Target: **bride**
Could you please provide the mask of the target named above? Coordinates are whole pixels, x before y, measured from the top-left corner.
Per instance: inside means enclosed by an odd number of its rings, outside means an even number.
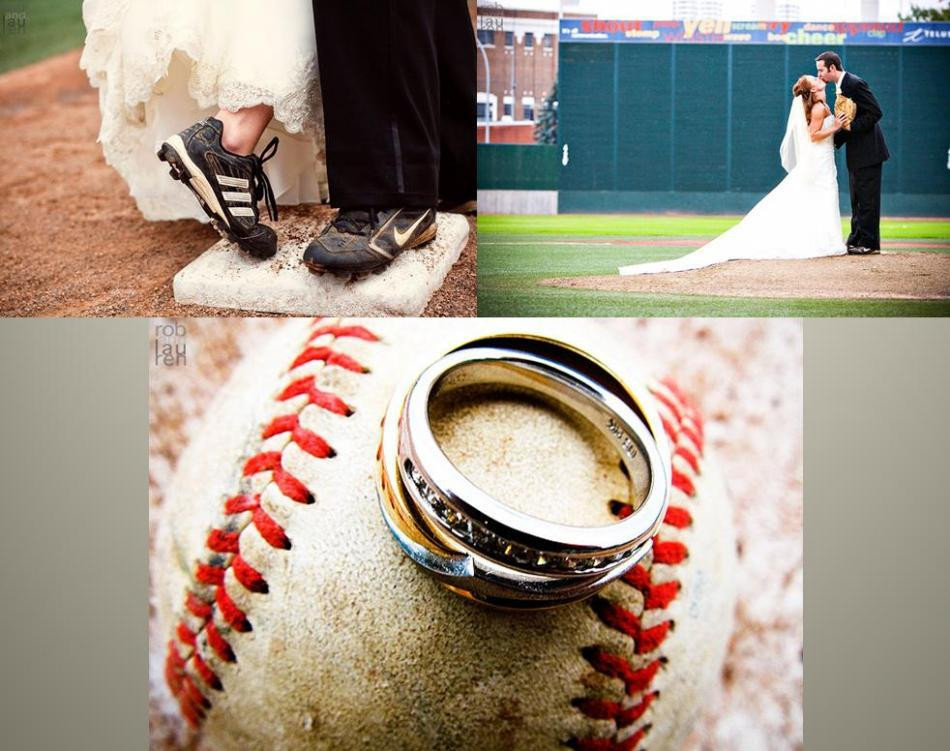
[[[645,263],[621,267],[618,272],[623,275],[649,274],[697,269],[730,260],[745,259],[796,259],[847,254],[842,237],[836,167],[834,160],[833,135],[848,123],[845,116],[833,116],[826,102],[824,82],[805,74],[794,84],[792,104],[780,153],[787,176],[736,225],[695,252],[673,260]]]
[[[145,219],[154,220],[193,218],[208,221],[199,203],[167,176],[170,169],[155,157],[165,138],[211,116],[221,123],[221,146],[237,155],[250,155],[279,135],[281,149],[267,164],[268,186],[279,204],[319,202],[327,195],[312,3],[308,0],[277,0],[265,5],[256,0],[160,0],[83,0],[83,17],[88,35],[80,63],[99,93],[102,122],[99,137],[107,162],[121,174]]]

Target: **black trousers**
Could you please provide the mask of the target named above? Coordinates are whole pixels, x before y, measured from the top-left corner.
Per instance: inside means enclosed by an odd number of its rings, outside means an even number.
[[[331,202],[335,207],[434,207],[440,198],[457,203],[475,198],[476,46],[467,0],[313,0],[326,133],[328,178]]]
[[[876,250],[880,250],[880,216],[882,173],[882,163],[870,166],[849,170],[849,184],[852,210],[851,231],[847,241],[848,246],[864,247]]]

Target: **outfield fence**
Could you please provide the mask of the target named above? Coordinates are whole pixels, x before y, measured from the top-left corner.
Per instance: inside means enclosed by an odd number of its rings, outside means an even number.
[[[479,188],[504,189],[538,180],[557,185],[559,212],[686,211],[723,213],[747,211],[785,176],[778,157],[795,81],[801,74],[815,72],[815,57],[836,43],[845,68],[867,80],[885,112],[881,124],[892,155],[883,169],[883,212],[891,215],[950,216],[950,98],[946,89],[950,63],[950,24],[928,24],[947,36],[913,47],[902,24],[883,25],[891,36],[875,39],[872,29],[858,39],[882,42],[849,44],[843,34],[810,35],[798,29],[767,43],[640,42],[623,27],[615,33],[567,35],[583,21],[562,23],[559,65],[558,148],[525,146],[515,159],[504,145],[479,145]],[[848,178],[843,149],[837,155],[842,210],[849,214]],[[834,105],[834,86],[828,86],[829,104]]]

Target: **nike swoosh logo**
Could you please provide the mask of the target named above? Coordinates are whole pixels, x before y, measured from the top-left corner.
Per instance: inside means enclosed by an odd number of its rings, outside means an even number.
[[[377,240],[385,231],[389,225],[395,221],[402,212],[401,208],[393,214],[376,233],[369,242],[370,249],[375,251],[380,255],[391,260],[394,256],[382,248],[377,245]]]
[[[419,226],[428,216],[428,210],[404,233],[402,233],[394,227],[394,237],[398,245],[404,245]]]

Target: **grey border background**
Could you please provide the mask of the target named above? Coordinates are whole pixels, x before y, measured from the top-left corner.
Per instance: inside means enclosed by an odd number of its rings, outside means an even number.
[[[950,412],[950,322],[943,319],[842,319],[805,322],[805,603],[805,740],[807,749],[948,749],[950,654],[947,639],[950,610],[947,534],[950,508],[947,478]]]
[[[2,395],[0,465],[3,493],[0,509],[0,733],[3,749],[130,749],[147,747],[147,384],[148,332],[145,320],[5,320],[0,320]],[[938,749],[947,745],[946,708],[950,685],[950,651],[945,642],[950,602],[948,580],[947,426],[950,421],[950,320],[814,320],[805,322],[805,447],[806,529],[805,646],[806,653],[805,734],[807,749]]]
[[[0,749],[63,750],[147,749],[147,425],[148,324],[143,319],[0,319],[0,481],[3,489],[0,518]]]

